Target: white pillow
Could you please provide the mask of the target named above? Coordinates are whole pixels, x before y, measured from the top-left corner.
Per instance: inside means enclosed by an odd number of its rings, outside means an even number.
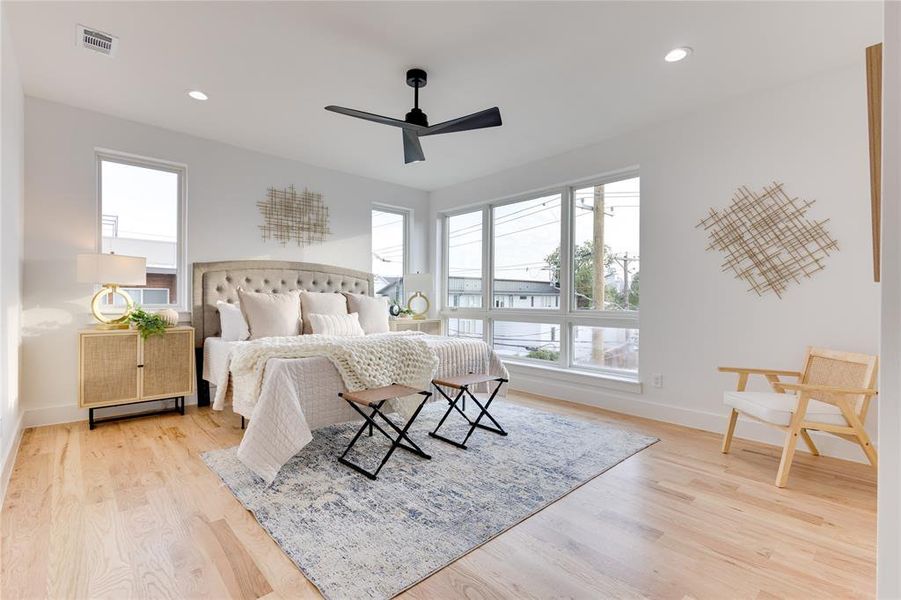
[[[388,300],[386,297],[372,297],[362,294],[344,293],[347,299],[348,309],[349,313],[358,313],[361,327],[366,334],[382,333],[386,333],[390,331],[389,323]]]
[[[306,315],[315,314],[340,314],[345,315],[348,313],[347,306],[347,301],[344,295],[340,293],[316,292],[300,291],[301,305],[301,310],[303,326],[303,333],[308,334],[313,332],[309,321]]]
[[[250,292],[239,289],[240,307],[249,327],[250,339],[279,336],[299,336],[301,311],[298,291],[279,293]]]
[[[231,303],[220,300],[216,302],[220,318],[221,339],[225,341],[243,341],[248,339],[250,334],[247,322],[242,312],[239,304]]]
[[[308,315],[309,320],[312,329],[312,333],[333,336],[353,337],[366,335],[359,322],[358,313],[342,314],[318,314],[314,313]]]

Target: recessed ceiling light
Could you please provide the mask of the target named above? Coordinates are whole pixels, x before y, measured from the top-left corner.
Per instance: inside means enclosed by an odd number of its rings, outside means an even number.
[[[667,62],[677,62],[682,60],[689,56],[692,52],[692,48],[688,47],[679,47],[671,50],[665,55],[664,60]]]
[[[192,90],[187,93],[193,99],[201,101],[205,101],[209,98],[205,93],[199,90]]]

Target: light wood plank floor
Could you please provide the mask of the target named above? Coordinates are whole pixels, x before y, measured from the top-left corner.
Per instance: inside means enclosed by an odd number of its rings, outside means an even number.
[[[517,394],[516,401],[658,436],[662,441],[619,465],[409,590],[409,598],[613,598],[780,598],[873,597],[875,592],[875,476],[866,465],[800,454],[786,490],[772,486],[778,462],[778,449],[737,439],[731,456],[720,455],[717,435],[560,402],[550,402]],[[5,599],[24,598],[316,598],[319,594],[197,456],[202,451],[238,444],[241,434],[237,417],[189,407],[186,416],[168,415],[103,425],[91,433],[84,422],[26,430],[3,507],[0,596]]]

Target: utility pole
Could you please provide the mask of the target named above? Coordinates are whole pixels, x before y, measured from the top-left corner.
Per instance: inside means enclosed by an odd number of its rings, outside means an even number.
[[[603,185],[595,185],[594,190],[593,229],[592,249],[593,253],[593,292],[592,296],[595,310],[605,310],[605,273],[604,240],[605,201]],[[602,367],[604,363],[604,350],[603,329],[595,327],[592,331],[592,348],[591,353],[592,363]]]
[[[593,229],[592,251],[593,255],[593,292],[592,297],[595,310],[603,310],[605,301],[604,237],[605,201],[603,185],[594,186]]]
[[[630,257],[627,251],[621,256],[611,255],[611,260],[616,263],[619,267],[623,269],[623,297],[627,307],[629,303],[630,282],[629,279],[630,272],[629,270],[631,263],[638,262],[640,261],[640,257]]]

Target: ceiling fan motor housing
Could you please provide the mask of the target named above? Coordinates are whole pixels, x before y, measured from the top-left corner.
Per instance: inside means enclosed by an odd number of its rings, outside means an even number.
[[[407,123],[428,127],[428,123],[427,116],[420,108],[414,108],[406,114],[405,119]]]

